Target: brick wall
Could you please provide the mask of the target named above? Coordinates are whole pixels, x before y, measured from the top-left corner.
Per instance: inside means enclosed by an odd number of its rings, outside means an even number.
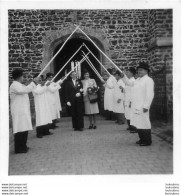
[[[149,10],[148,13],[149,28],[148,29],[149,38],[148,43],[148,61],[152,68],[152,76],[155,82],[155,96],[152,108],[155,108],[155,110],[152,110],[152,114],[154,114],[156,118],[162,115],[164,119],[168,121],[172,120],[173,115],[173,111],[172,78],[172,22],[172,10],[166,10]]]

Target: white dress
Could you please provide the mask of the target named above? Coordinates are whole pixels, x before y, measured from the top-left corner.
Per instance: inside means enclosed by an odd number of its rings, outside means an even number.
[[[154,83],[152,79],[147,75],[143,76],[145,77],[137,78],[136,80],[133,84],[132,92],[132,96],[131,101],[132,101],[131,110],[131,117],[130,124],[134,126],[138,129],[151,129],[151,125],[149,115],[149,111],[154,95]],[[143,108],[148,109],[148,111],[144,113],[143,110]],[[125,78],[123,79],[127,80],[127,84],[128,83],[130,82]]]
[[[30,93],[34,87],[34,83],[31,83],[27,86],[24,85],[19,82],[15,81],[14,80],[10,87],[10,106],[12,118],[13,127],[13,131],[14,135],[16,133],[25,131],[29,130],[33,130],[32,126],[30,108],[30,103],[28,93]]]
[[[131,114],[131,105],[132,91],[132,86],[126,85],[125,86],[125,98],[124,102],[125,106],[125,118],[128,120],[130,120]],[[135,78],[133,77],[129,79],[130,84],[131,83],[134,83],[135,82]]]
[[[48,103],[46,96],[46,92],[47,88],[46,86],[41,86],[39,83],[33,90],[34,100],[35,104],[36,118],[36,126],[40,126],[45,125],[52,122],[51,114],[50,111]]]
[[[114,89],[116,84],[116,80],[115,77],[111,76],[110,76],[106,82],[107,83],[103,86],[105,86],[104,99],[104,110],[113,111],[114,111]]]

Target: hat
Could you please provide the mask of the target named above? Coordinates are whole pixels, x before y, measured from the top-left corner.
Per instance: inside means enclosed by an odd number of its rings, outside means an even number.
[[[12,72],[12,76],[14,80],[15,80],[21,77],[22,75],[23,77],[23,70],[21,69],[16,69]]]
[[[150,69],[148,63],[144,62],[140,62],[138,67],[137,68],[137,69],[141,68],[147,70],[149,73],[150,71]]]
[[[134,67],[129,67],[131,68],[126,69],[134,75],[136,74],[136,71]]]
[[[46,74],[46,78],[48,78],[54,75],[52,74],[54,73],[50,73],[50,72]]]
[[[120,76],[121,74],[121,72],[117,70],[116,70],[114,74],[115,76],[116,74]]]

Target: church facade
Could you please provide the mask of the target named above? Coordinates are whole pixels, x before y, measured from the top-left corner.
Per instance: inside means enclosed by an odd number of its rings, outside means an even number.
[[[151,117],[154,119],[172,120],[173,114],[172,72],[172,31],[173,23],[172,18],[173,16],[172,9],[157,9],[109,10],[104,10],[8,10],[9,22],[9,80],[12,81],[11,74],[14,68],[21,67],[30,76],[41,71],[44,67],[53,57],[75,28],[74,24],[80,25],[80,28],[91,38],[101,51],[102,51],[121,69],[125,67],[136,67],[141,60],[148,62],[151,67],[151,76],[155,82],[155,96],[151,110]],[[50,64],[45,73],[50,71],[56,74],[83,42],[88,47],[106,68],[113,67],[112,63],[100,52],[84,34],[77,30],[66,44],[62,50]],[[92,57],[92,63],[101,75],[104,70]],[[82,56],[80,54],[73,60],[80,60]],[[59,78],[66,72],[64,70]],[[81,66],[87,66],[85,64]]]

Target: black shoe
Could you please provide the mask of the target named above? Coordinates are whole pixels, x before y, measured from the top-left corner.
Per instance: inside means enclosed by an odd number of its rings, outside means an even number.
[[[43,138],[43,136],[41,135],[37,135],[37,138]]]
[[[23,153],[27,153],[28,151],[26,148],[25,150],[15,151],[16,154]]]
[[[135,143],[137,144],[141,144],[141,140],[140,140]]]
[[[136,130],[130,130],[130,133],[138,133],[138,131]]]
[[[94,126],[91,128],[95,129],[98,127]]]
[[[92,129],[93,127],[93,125],[90,125],[88,129]]]
[[[53,133],[51,132],[47,132],[49,133],[45,133],[44,136],[49,135],[53,135]]]
[[[131,130],[128,126],[127,130],[130,131]]]
[[[52,134],[54,133],[50,132],[45,135],[54,135]]]
[[[138,145],[143,146],[150,146],[152,144],[150,143],[141,143]]]
[[[26,147],[26,149],[28,152],[30,148],[28,147]]]

